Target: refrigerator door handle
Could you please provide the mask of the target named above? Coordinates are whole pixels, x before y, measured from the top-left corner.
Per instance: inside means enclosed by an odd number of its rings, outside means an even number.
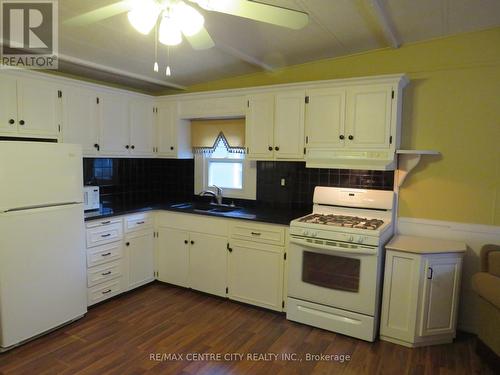
[[[11,212],[22,211],[36,209],[47,208],[54,207],[71,205],[75,204],[79,204],[82,202],[78,202],[74,201],[76,202],[66,202],[50,204],[35,205],[22,207],[18,207],[10,209],[8,209],[4,211],[2,211],[6,213]]]

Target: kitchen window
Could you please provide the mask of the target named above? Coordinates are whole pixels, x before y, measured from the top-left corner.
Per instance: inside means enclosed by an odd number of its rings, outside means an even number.
[[[199,194],[202,190],[211,190],[211,186],[217,186],[223,189],[223,196],[229,198],[252,199],[256,199],[256,162],[245,159],[245,154],[240,152],[231,152],[221,137],[218,142],[213,151],[195,154],[195,194]]]

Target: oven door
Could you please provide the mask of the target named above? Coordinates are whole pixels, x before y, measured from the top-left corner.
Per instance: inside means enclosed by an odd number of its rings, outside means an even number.
[[[295,236],[290,236],[288,288],[288,295],[294,298],[369,315],[374,317],[377,300],[380,256],[378,247]]]

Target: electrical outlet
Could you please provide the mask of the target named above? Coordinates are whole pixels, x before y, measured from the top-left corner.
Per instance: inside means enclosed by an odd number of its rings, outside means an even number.
[[[280,181],[281,186],[286,186],[286,182],[285,178],[281,178],[281,183]]]

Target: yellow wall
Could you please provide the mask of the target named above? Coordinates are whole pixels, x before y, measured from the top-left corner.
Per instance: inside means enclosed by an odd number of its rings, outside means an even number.
[[[411,81],[404,94],[402,148],[440,150],[442,157],[427,157],[408,178],[401,189],[399,214],[403,216],[482,224],[500,225],[500,28],[407,45],[397,50],[387,49],[340,58],[323,60],[282,69],[270,74],[263,72],[192,86],[189,91],[201,91],[305,81],[397,73],[407,73]]]

